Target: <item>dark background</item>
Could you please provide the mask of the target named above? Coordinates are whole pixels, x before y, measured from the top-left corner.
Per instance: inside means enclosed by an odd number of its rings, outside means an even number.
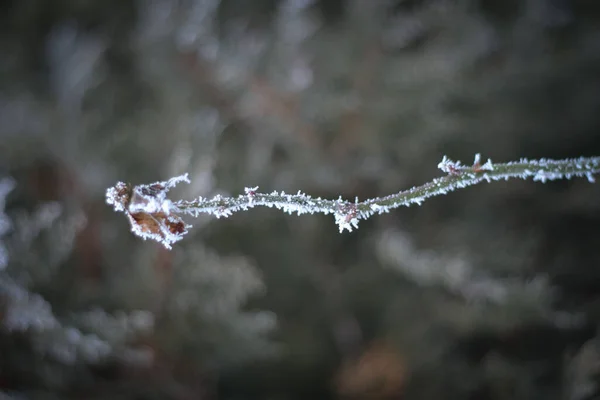
[[[595,0],[83,0],[5,0],[0,3],[0,191],[13,187],[5,202],[0,253],[7,260],[0,271],[0,398],[5,399],[542,399],[591,400],[596,395],[600,356],[596,334],[600,313],[600,187],[583,179],[543,184],[521,180],[483,184],[361,222],[359,231],[339,234],[331,216],[290,216],[271,209],[256,209],[224,219],[197,218],[189,235],[171,251],[131,235],[126,219],[104,203],[105,190],[117,182],[148,183],[189,172],[193,183],[173,191],[173,199],[240,193],[246,185],[331,198],[372,198],[422,184],[441,174],[435,167],[444,155],[469,163],[477,152],[494,161],[600,155],[600,4]]]

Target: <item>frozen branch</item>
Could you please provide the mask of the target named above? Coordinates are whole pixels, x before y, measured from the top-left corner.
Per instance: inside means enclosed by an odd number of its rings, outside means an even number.
[[[211,198],[200,197],[191,201],[181,200],[174,202],[166,198],[166,193],[179,182],[190,182],[186,174],[166,181],[145,185],[132,186],[121,182],[107,190],[107,203],[113,206],[116,211],[125,212],[130,222],[133,233],[145,239],[149,238],[157,241],[170,249],[172,244],[182,239],[190,226],[183,221],[180,215],[186,214],[196,216],[205,213],[219,217],[227,217],[238,211],[244,211],[257,206],[274,207],[290,214],[300,214],[314,213],[333,214],[340,231],[358,228],[358,222],[377,214],[387,213],[392,209],[413,204],[419,205],[430,197],[447,194],[452,191],[480,183],[518,178],[544,182],[551,180],[584,177],[594,183],[594,174],[600,173],[600,157],[553,160],[548,159],[532,160],[522,159],[516,162],[502,163],[493,163],[489,159],[483,165],[477,153],[473,164],[468,166],[444,157],[438,166],[446,175],[419,186],[388,196],[361,201],[357,198],[353,201],[340,199],[332,200],[312,197],[299,191],[295,194],[287,194],[283,192],[259,193],[257,187],[245,189],[245,193],[234,197],[225,197],[218,195]]]

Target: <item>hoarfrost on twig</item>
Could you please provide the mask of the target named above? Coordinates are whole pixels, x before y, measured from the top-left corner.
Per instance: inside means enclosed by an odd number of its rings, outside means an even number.
[[[218,218],[227,217],[236,212],[244,211],[257,206],[276,208],[287,213],[300,215],[318,213],[333,214],[340,231],[357,229],[359,221],[366,219],[375,214],[387,213],[392,209],[413,204],[421,205],[428,198],[441,195],[486,181],[507,180],[511,178],[532,179],[543,183],[550,180],[584,177],[594,183],[594,174],[600,173],[600,157],[554,160],[548,159],[532,160],[522,159],[516,162],[494,163],[489,159],[481,165],[481,156],[477,153],[473,165],[464,165],[459,161],[454,161],[444,156],[438,166],[446,175],[419,186],[384,197],[369,199],[361,202],[357,199],[353,202],[341,199],[333,200],[312,197],[299,191],[295,195],[283,192],[259,193],[258,187],[246,188],[245,193],[234,197],[224,197],[218,194],[212,198],[200,197],[192,201],[181,200],[172,202],[166,198],[166,193],[179,182],[189,182],[187,174],[162,182],[132,187],[122,182],[107,190],[107,203],[113,206],[116,211],[125,213],[130,221],[132,232],[145,239],[154,239],[170,249],[172,244],[182,239],[190,225],[185,224],[179,214],[188,214],[196,217],[204,212]]]

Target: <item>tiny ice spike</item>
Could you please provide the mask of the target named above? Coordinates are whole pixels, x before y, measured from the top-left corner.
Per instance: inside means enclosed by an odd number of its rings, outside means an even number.
[[[202,213],[210,214],[218,218],[227,217],[238,211],[244,211],[257,206],[273,207],[291,214],[323,213],[333,215],[340,231],[357,229],[360,220],[366,219],[375,214],[387,213],[392,209],[413,204],[419,205],[430,197],[447,194],[452,191],[480,183],[517,178],[545,182],[549,180],[566,179],[573,177],[584,177],[594,183],[594,175],[600,173],[600,157],[594,157],[557,160],[546,159],[532,160],[522,159],[518,161],[505,163],[493,163],[489,158],[485,163],[481,164],[481,156],[477,154],[472,165],[465,165],[458,161],[453,161],[444,156],[438,166],[446,175],[419,186],[384,197],[370,199],[360,202],[357,197],[354,202],[341,199],[331,200],[312,197],[299,191],[295,194],[287,194],[283,192],[262,193],[258,192],[258,187],[246,187],[244,193],[234,197],[225,197],[218,195],[211,198],[200,197],[191,201],[181,200],[173,202],[165,197],[169,190],[180,182],[190,182],[186,174],[161,182],[135,186],[120,182],[107,190],[106,197],[107,204],[112,205],[115,211],[125,213],[131,225],[132,233],[145,239],[153,239],[163,244],[168,250],[172,244],[182,239],[191,225],[186,224],[179,215],[185,214],[196,216]]]

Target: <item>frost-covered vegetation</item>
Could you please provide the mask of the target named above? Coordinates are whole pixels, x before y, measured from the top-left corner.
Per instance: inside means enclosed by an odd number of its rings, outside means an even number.
[[[340,231],[358,229],[358,222],[377,214],[387,213],[392,209],[413,204],[421,205],[427,198],[441,195],[482,182],[488,182],[518,178],[544,182],[551,180],[585,177],[591,182],[595,181],[594,174],[600,173],[600,157],[559,160],[529,160],[525,159],[504,164],[495,164],[489,159],[483,166],[480,161],[480,154],[476,154],[473,166],[466,166],[445,157],[437,166],[449,175],[444,178],[438,178],[429,183],[387,196],[360,201],[356,198],[354,202],[341,199],[333,200],[314,198],[299,191],[295,195],[275,191],[269,194],[257,192],[259,187],[245,188],[245,194],[234,198],[226,198],[218,194],[211,199],[199,198],[191,201],[179,200],[174,202],[165,197],[169,190],[180,182],[190,183],[187,174],[161,182],[132,186],[121,182],[107,190],[106,200],[116,211],[125,213],[131,225],[132,233],[145,239],[153,239],[170,249],[172,244],[182,239],[190,225],[185,224],[178,214],[188,214],[196,217],[202,213],[212,215],[218,218],[227,217],[236,212],[245,211],[256,206],[262,206],[279,209],[289,214],[333,214]]]
[[[598,245],[600,238],[600,184],[592,184],[600,151],[600,6],[593,0],[127,0],[111,2],[8,0],[0,14],[0,395],[1,399],[325,399],[590,399],[598,395]],[[331,215],[292,216],[263,207],[219,219],[240,209],[271,203],[295,214],[312,201]],[[547,183],[514,179],[462,188],[507,174]],[[442,157],[469,161],[479,151],[485,159],[461,164]],[[106,206],[106,188],[112,203],[129,221]],[[140,236],[165,242],[168,247],[129,234],[132,226]],[[426,199],[422,207],[396,207]],[[144,185],[171,176],[179,179]]]

